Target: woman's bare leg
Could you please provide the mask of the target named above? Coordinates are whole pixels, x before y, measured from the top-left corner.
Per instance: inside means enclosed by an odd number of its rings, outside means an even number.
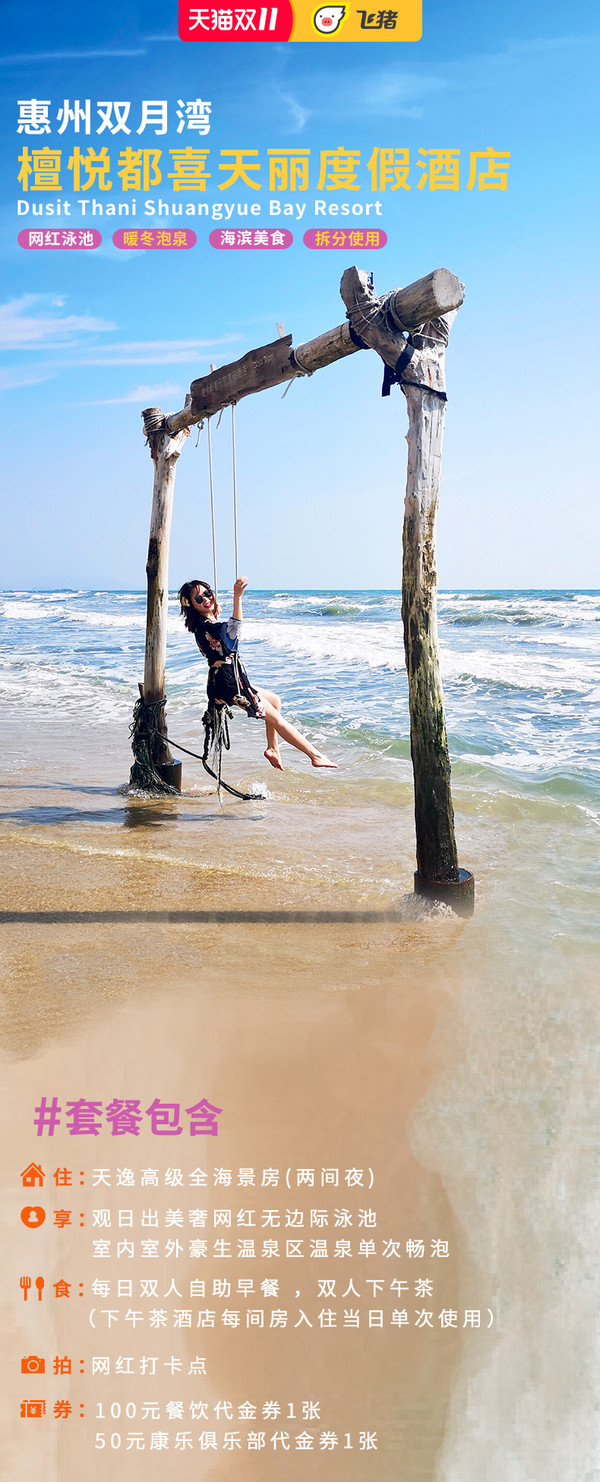
[[[265,757],[276,770],[283,770],[280,756],[277,731],[270,715],[265,713],[267,747],[264,753]],[[263,689],[259,693],[266,710],[267,703],[281,715],[281,698],[273,692]]]
[[[258,691],[264,706],[266,723],[268,727],[272,726],[277,735],[286,741],[308,757],[314,767],[335,768],[337,764],[332,762],[309,743],[296,728],[283,718],[280,711],[267,698],[267,691]],[[278,760],[270,763],[280,769],[281,765],[278,748],[276,753]],[[271,757],[265,752],[267,759],[271,761]]]

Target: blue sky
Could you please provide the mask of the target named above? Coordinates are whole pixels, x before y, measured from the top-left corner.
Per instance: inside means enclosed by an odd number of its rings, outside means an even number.
[[[373,271],[380,291],[411,281],[436,266],[447,266],[466,282],[466,298],[453,329],[447,364],[449,400],[439,527],[439,570],[441,586],[598,586],[598,528],[595,367],[599,35],[595,6],[425,4],[422,42],[376,46],[185,45],[176,38],[176,5],[168,0],[77,9],[57,1],[3,6],[2,155],[0,359],[8,464],[1,578],[4,587],[142,587],[152,478],[138,415],[145,404],[177,410],[192,379],[274,337],[279,320],[299,343],[342,320],[339,277],[352,260]],[[206,201],[262,202],[258,225],[269,225],[267,189],[217,190],[220,149],[299,147],[361,150],[363,166],[374,147],[460,148],[463,165],[472,149],[511,150],[508,191],[430,192],[416,189],[380,194],[388,246],[380,252],[310,252],[301,244],[304,227],[314,226],[312,181],[304,219],[288,252],[215,252],[207,242],[212,223],[194,221],[199,243],[190,253],[120,252],[110,242],[114,222],[95,220],[105,239],[96,253],[23,251],[17,244],[18,229],[36,222],[17,218],[17,158],[26,139],[16,133],[18,98],[51,98],[51,118],[65,99],[130,99],[136,123],[142,98],[169,100],[169,136],[141,141],[164,149],[199,140],[176,134],[177,98],[211,100],[210,147],[214,170]],[[284,402],[278,389],[242,401],[237,412],[241,547],[244,567],[254,586],[399,586],[406,414],[400,392],[381,401],[381,364],[368,352],[293,385]],[[172,585],[194,570],[210,571],[205,442],[193,436],[179,460],[172,548]],[[230,455],[226,417],[215,440],[222,574],[231,578]],[[108,147],[115,159],[124,137],[58,138],[55,122],[51,145]],[[331,200],[373,200],[364,180],[360,194],[336,192]],[[162,185],[149,194],[176,200]]]

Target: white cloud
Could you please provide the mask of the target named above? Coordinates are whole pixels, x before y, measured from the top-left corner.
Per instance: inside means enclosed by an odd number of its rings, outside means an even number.
[[[290,92],[281,92],[281,101],[286,105],[289,110],[291,121],[294,131],[301,132],[304,128],[310,116],[310,110],[302,106],[296,98]]]
[[[56,375],[56,371],[41,367],[28,367],[0,368],[0,390],[10,390],[36,384],[51,379]]]
[[[422,118],[432,102],[442,94],[485,89],[490,86],[490,74],[495,75],[498,69],[517,70],[535,60],[593,47],[599,39],[597,32],[586,35],[536,37],[520,40],[506,40],[495,54],[471,52],[440,62],[436,71],[419,71],[417,63],[408,68],[399,61],[368,56],[360,73],[344,64],[342,46],[339,51],[339,67],[325,75],[317,59],[313,70],[298,75],[293,48],[273,48],[274,71],[269,90],[269,102],[280,112],[288,110],[293,130],[300,133],[308,119],[339,120]]]
[[[431,75],[422,75],[394,68],[365,76],[357,96],[358,109],[360,113],[392,117],[419,117],[425,100],[443,90],[446,84],[442,78]]]
[[[505,44],[505,50],[501,53],[483,59],[485,60],[496,60],[508,58],[517,53],[537,53],[583,47],[588,47],[598,42],[600,38],[599,33],[591,33],[587,35],[567,35],[555,37],[536,37],[520,40],[508,40]]]
[[[74,342],[79,335],[86,335],[113,330],[116,325],[95,316],[85,315],[66,315],[51,311],[62,308],[62,300],[44,295],[27,294],[0,306],[0,349],[19,350],[37,348],[51,348]],[[47,305],[47,310],[41,307]]]
[[[67,50],[52,52],[17,53],[0,57],[0,65],[5,66],[35,63],[47,61],[53,62],[58,61],[115,57],[123,57],[142,56],[147,55],[144,48],[128,49]]]
[[[171,384],[162,384],[153,386],[143,385],[137,386],[123,396],[102,400],[80,403],[84,405],[117,405],[141,403],[145,407],[153,405],[160,405],[163,401],[176,399],[183,405],[184,394],[179,386]]]
[[[241,336],[232,334],[215,339],[116,341],[96,342],[96,337],[115,330],[115,324],[92,315],[75,315],[62,312],[64,301],[57,296],[28,294],[0,306],[0,351],[60,351],[60,358],[48,359],[36,368],[35,380],[44,380],[61,370],[86,366],[118,366],[184,364],[207,360],[216,348],[237,342]],[[10,384],[30,384],[32,374],[24,369],[13,372],[22,378]]]
[[[280,114],[283,107],[289,112],[293,132],[301,133],[310,118],[334,119],[416,118],[422,116],[429,99],[443,91],[447,85],[445,78],[438,74],[422,73],[394,64],[377,65],[370,61],[360,75],[344,67],[342,62],[334,75],[326,75],[318,69],[300,79],[292,91],[292,80],[275,78],[272,84],[272,98]]]
[[[209,353],[217,346],[228,345],[237,341],[240,336],[232,334],[215,340],[147,341],[97,345],[76,355],[70,363],[82,366],[91,366],[173,364],[187,364],[197,359],[205,360],[209,358]]]

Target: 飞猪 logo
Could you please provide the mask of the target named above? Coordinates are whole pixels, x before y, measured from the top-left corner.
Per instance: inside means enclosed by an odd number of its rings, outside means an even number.
[[[323,35],[330,35],[337,31],[345,16],[346,12],[346,5],[330,5],[320,7],[315,13],[313,17],[313,23],[317,31]]]

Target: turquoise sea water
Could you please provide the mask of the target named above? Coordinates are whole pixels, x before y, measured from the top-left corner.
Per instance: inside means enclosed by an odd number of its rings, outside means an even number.
[[[600,591],[458,591],[439,594],[439,625],[448,730],[455,774],[484,788],[508,781],[512,789],[576,800],[594,810],[600,802]],[[271,592],[246,595],[243,654],[251,679],[280,691],[286,712],[354,767],[365,761],[389,777],[405,775],[408,756],[408,715],[399,594],[391,592]],[[8,592],[2,599],[0,695],[5,714],[126,722],[143,669],[145,598],[140,592]],[[204,662],[182,625],[175,599],[171,601],[167,679],[171,727],[193,726],[204,698]],[[223,612],[230,612],[231,594],[223,595]]]

